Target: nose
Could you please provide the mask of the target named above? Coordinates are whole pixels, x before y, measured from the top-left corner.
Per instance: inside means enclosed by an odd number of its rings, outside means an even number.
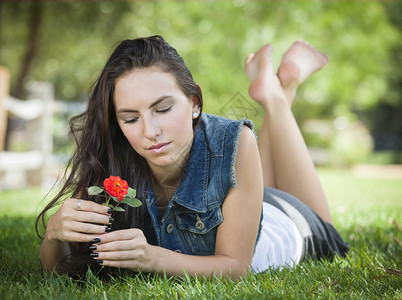
[[[143,131],[144,137],[150,140],[155,140],[155,139],[159,134],[160,136],[161,131],[160,127],[158,123],[154,118],[150,117],[146,118],[143,118]]]

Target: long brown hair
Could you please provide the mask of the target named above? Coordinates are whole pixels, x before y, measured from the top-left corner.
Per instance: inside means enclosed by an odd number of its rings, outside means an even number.
[[[88,197],[87,187],[94,185],[102,186],[103,179],[111,175],[118,176],[128,181],[129,185],[137,190],[137,197],[144,203],[151,174],[145,159],[138,154],[131,146],[121,131],[116,119],[113,97],[116,79],[134,69],[155,66],[166,72],[171,73],[175,78],[179,87],[186,96],[198,98],[201,111],[203,103],[201,89],[194,81],[192,75],[181,56],[160,36],[151,36],[151,37],[125,40],[119,43],[108,60],[100,75],[94,83],[86,111],[72,118],[70,122],[70,135],[76,143],[76,147],[66,167],[64,184],[59,192],[49,203],[38,216],[36,220],[36,231],[40,238],[39,229],[40,224],[45,225],[45,214],[52,208],[62,203],[65,199],[73,196],[101,203],[99,197]],[[86,265],[90,261],[88,255],[89,243],[69,243],[73,257],[66,258],[60,266],[72,276],[86,271]],[[145,210],[145,204],[138,208],[125,207],[125,212],[116,214],[112,229],[134,228],[132,227],[142,228],[142,221]],[[78,265],[82,266],[81,271],[74,267],[79,259]],[[198,121],[200,116],[194,120],[193,127]]]

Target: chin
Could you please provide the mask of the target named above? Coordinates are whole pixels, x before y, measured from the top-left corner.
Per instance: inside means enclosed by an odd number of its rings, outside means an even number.
[[[164,168],[171,167],[177,164],[179,162],[176,162],[173,158],[169,157],[164,157],[164,158],[149,160],[147,160],[149,165],[160,168]]]

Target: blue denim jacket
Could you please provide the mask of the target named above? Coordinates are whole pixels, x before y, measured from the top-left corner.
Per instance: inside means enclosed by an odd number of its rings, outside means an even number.
[[[152,224],[153,230],[149,227],[157,245],[167,249],[173,250],[181,253],[195,255],[214,255],[215,249],[217,228],[223,221],[221,207],[229,189],[236,186],[235,171],[234,167],[239,137],[243,124],[253,129],[253,125],[251,121],[244,119],[240,121],[231,120],[216,116],[203,113],[195,132],[189,159],[185,168],[182,179],[171,200],[162,218],[159,218],[159,213],[153,190],[150,186],[146,202],[147,208]],[[144,230],[144,234],[148,237],[150,230]]]

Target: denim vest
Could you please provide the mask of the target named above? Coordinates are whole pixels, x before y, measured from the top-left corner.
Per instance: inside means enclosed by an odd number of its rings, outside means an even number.
[[[149,227],[143,229],[149,243],[156,244],[164,248],[190,255],[213,255],[215,251],[217,228],[223,221],[221,207],[229,189],[236,186],[235,171],[235,162],[239,137],[243,124],[253,129],[253,125],[251,121],[244,119],[237,121],[203,113],[200,121],[196,128],[189,159],[187,163],[181,180],[162,218],[159,218],[159,213],[153,190],[150,186],[146,202],[149,215],[145,216]]]

